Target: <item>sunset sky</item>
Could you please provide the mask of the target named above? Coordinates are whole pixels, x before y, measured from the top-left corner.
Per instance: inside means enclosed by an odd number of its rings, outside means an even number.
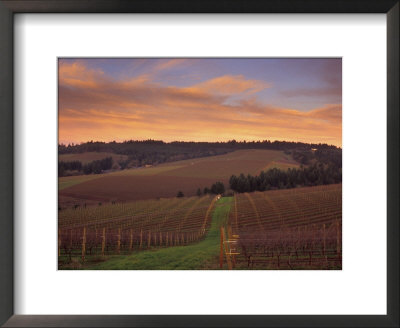
[[[59,143],[77,143],[89,141],[115,141],[152,139],[168,141],[183,141],[272,140],[281,140],[333,144],[342,147],[342,68],[341,59],[232,59],[59,59]]]

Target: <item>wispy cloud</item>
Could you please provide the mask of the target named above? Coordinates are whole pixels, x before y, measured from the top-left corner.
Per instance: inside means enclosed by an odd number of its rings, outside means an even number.
[[[153,69],[153,70],[158,71],[166,70],[171,69],[177,66],[181,66],[190,62],[188,59],[180,59],[176,58],[178,59],[160,59],[155,65]]]
[[[242,75],[233,76],[231,75],[226,75],[217,77],[195,85],[189,89],[196,90],[201,90],[208,93],[212,94],[233,95],[241,93],[251,94],[256,93],[262,90],[271,86],[271,84],[258,80],[251,80],[247,79]]]
[[[342,93],[342,91],[340,87],[333,86],[333,87],[311,88],[301,88],[290,90],[285,90],[281,91],[281,95],[288,97],[328,97],[332,96],[336,97],[340,97]]]
[[[154,82],[151,75],[144,74],[132,78],[121,80],[109,76],[99,69],[91,69],[79,61],[71,63],[60,63],[59,72],[59,142],[77,142],[91,140],[118,140],[154,138],[168,141],[177,140],[205,140],[210,141],[236,139],[258,140],[263,139],[291,140],[309,142],[324,142],[341,145],[341,104],[326,104],[325,106],[304,111],[276,106],[272,106],[257,100],[257,93],[272,86],[272,83],[254,79],[248,79],[243,75],[222,75],[190,86],[182,87],[170,86]],[[172,60],[164,62],[164,70],[181,64]],[[235,101],[228,101],[231,97],[235,97]]]

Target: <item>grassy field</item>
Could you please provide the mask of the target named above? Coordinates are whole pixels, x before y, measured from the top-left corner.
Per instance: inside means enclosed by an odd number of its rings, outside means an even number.
[[[58,187],[59,190],[62,190],[80,183],[88,181],[95,179],[99,178],[98,177],[97,175],[79,175],[77,176],[71,176],[59,178],[59,182]]]
[[[237,175],[241,173],[254,175],[269,167],[298,167],[297,163],[281,151],[265,150],[241,150],[226,154],[167,163],[152,167],[132,169],[97,175],[66,177],[59,178],[59,205],[64,206],[70,206],[77,203],[96,202],[107,202],[112,200],[127,201],[156,198],[174,197],[180,189],[187,196],[194,196],[198,188],[202,190],[217,181],[222,181],[227,187],[229,178],[233,174]]]
[[[233,201],[233,197],[225,197],[218,200],[215,209],[213,213],[211,227],[205,239],[193,245],[172,247],[138,252],[130,255],[109,256],[104,259],[97,257],[87,258],[87,262],[83,263],[77,258],[69,265],[62,269],[82,269],[105,270],[169,270],[169,269],[182,270],[219,269],[219,262],[220,226],[226,224],[231,206]]]
[[[265,171],[275,168],[282,170],[286,170],[290,168],[299,168],[300,166],[300,164],[299,163],[295,163],[294,161],[290,159],[289,160],[283,159],[279,159],[281,160],[276,160],[272,161],[266,166],[262,169]]]

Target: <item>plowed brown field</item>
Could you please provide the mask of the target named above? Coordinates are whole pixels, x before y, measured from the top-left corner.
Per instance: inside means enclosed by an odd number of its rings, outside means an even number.
[[[227,188],[229,177],[233,174],[237,175],[241,173],[248,174],[258,174],[270,164],[283,162],[289,167],[295,167],[299,165],[280,151],[260,150],[241,150],[223,155],[173,162],[147,168],[125,170],[107,174],[59,178],[59,203],[61,207],[78,203],[90,203],[102,201],[126,201],[168,197],[175,197],[178,191],[182,191],[185,196],[194,196],[198,188],[203,189],[218,181],[222,181]]]

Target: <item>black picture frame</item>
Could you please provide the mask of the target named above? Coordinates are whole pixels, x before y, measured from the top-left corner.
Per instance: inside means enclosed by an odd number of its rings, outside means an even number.
[[[0,0],[0,323],[6,327],[148,327],[168,326],[183,327],[213,326],[250,327],[399,327],[399,144],[399,0],[271,0],[267,1],[247,0],[207,0],[197,1],[177,0],[94,0],[90,1],[64,0],[42,0],[36,1]],[[14,315],[13,247],[14,167],[13,159],[14,151],[13,88],[13,18],[15,13],[385,13],[387,17],[387,247],[387,315],[315,315],[288,315],[248,316],[198,315],[192,316],[182,315],[165,315],[155,316],[141,315],[94,316],[82,315]]]

